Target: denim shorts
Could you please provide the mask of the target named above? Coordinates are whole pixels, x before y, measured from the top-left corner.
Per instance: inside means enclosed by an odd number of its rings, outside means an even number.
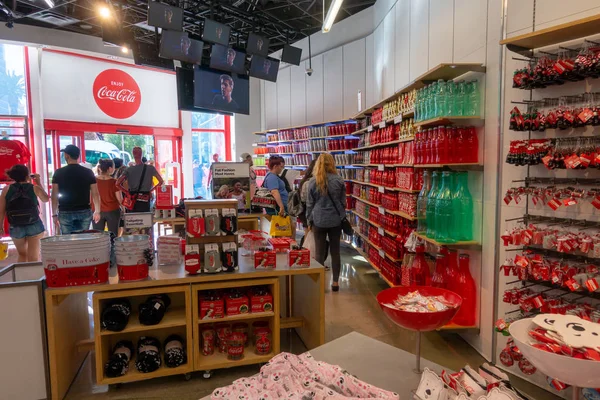
[[[9,234],[12,239],[21,239],[29,237],[33,237],[39,235],[45,231],[45,227],[41,219],[37,222],[32,224],[16,226],[12,225],[9,226]]]

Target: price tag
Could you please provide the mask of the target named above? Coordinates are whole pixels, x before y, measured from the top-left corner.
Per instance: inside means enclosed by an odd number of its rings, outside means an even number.
[[[379,256],[381,257],[385,257],[385,254],[383,250],[379,250]]]
[[[378,231],[379,235],[383,236],[385,234],[384,229],[380,227],[379,229],[378,227]]]
[[[378,165],[378,171],[384,171],[384,165]]]
[[[382,207],[380,206],[378,210],[380,214],[384,214],[385,212],[385,211],[384,207]]]
[[[394,124],[398,124],[402,122],[402,115],[398,115],[398,116],[394,118]]]
[[[386,124],[386,123],[387,122],[383,121],[379,123],[378,127],[381,129],[385,128]]]
[[[368,125],[367,132],[372,132],[373,131],[373,127],[371,124],[369,127]]]
[[[385,188],[381,186],[379,186],[378,189],[379,193],[383,193],[385,192]]]

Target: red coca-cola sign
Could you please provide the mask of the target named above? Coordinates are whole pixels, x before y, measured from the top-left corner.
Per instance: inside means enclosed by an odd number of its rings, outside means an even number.
[[[102,111],[109,116],[118,119],[125,119],[134,115],[139,109],[141,102],[141,93],[138,85],[134,79],[128,74],[118,69],[109,69],[100,73],[96,78],[93,85],[93,94],[95,102]]]

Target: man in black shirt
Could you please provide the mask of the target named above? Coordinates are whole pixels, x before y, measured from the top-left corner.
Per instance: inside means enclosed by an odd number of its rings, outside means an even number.
[[[239,107],[236,101],[232,98],[232,94],[234,87],[234,82],[231,76],[224,74],[220,76],[221,88],[221,95],[217,95],[213,98],[212,105],[219,109],[219,110],[236,112],[239,111]]]
[[[77,146],[67,145],[63,151],[67,165],[55,171],[52,180],[52,217],[57,229],[63,234],[69,234],[76,231],[86,230],[90,228],[92,217],[96,223],[100,218],[100,196],[98,191],[94,174],[91,170],[79,164],[80,150]],[[96,212],[92,214],[90,203],[90,192]]]

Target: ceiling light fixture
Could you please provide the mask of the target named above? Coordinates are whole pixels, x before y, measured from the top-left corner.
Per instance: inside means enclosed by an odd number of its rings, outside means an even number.
[[[343,0],[333,0],[327,13],[323,25],[322,30],[323,34],[329,32],[341,7]],[[325,1],[323,5],[325,8]]]
[[[129,50],[127,47],[123,46],[121,48],[121,52],[125,54],[128,54]]]
[[[99,9],[99,13],[102,18],[109,18],[111,15],[110,9],[106,6],[101,6]]]
[[[45,1],[49,8],[53,8],[55,5],[54,1],[52,0],[45,0]]]

